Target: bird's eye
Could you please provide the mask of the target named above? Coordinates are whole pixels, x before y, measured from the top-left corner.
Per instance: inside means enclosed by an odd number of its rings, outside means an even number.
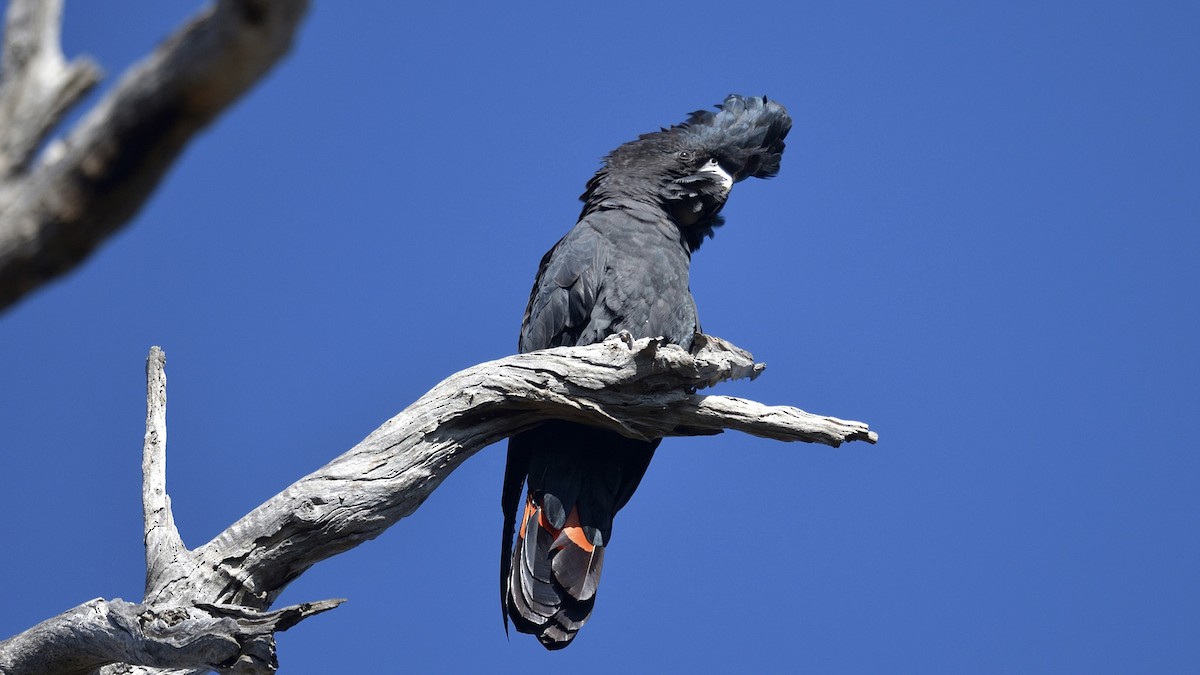
[[[686,160],[690,160],[692,157],[692,153],[687,150],[682,150],[677,153],[677,156],[681,159]]]

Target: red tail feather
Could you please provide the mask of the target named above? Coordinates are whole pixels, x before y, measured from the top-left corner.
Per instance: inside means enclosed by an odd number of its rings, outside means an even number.
[[[512,557],[506,597],[509,613],[518,631],[536,635],[546,648],[557,649],[567,646],[590,616],[602,568],[604,548],[589,541],[579,523],[578,509],[573,507],[562,529],[554,528],[548,521],[541,507],[531,499],[527,499]]]

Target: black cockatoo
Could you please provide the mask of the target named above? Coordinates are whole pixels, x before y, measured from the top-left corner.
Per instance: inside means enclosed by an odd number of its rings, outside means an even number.
[[[520,352],[597,342],[624,329],[636,338],[661,336],[688,350],[699,327],[696,308],[688,286],[691,255],[722,221],[720,213],[734,183],[749,177],[767,178],[777,173],[791,120],[783,106],[766,98],[729,95],[716,111],[693,112],[686,122],[645,135],[612,151],[581,197],[584,204],[578,223],[542,258],[524,316],[519,342]],[[534,634],[548,650],[568,646],[591,612],[615,513],[627,503],[640,481],[659,442],[634,441],[612,432],[565,421],[551,421],[511,437],[502,495],[504,530],[501,561],[501,609],[519,631]],[[527,482],[527,497],[517,528],[521,488]]]

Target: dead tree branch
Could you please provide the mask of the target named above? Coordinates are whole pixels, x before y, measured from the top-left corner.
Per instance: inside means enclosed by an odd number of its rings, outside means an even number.
[[[482,448],[549,418],[567,419],[607,428],[635,438],[709,434],[732,428],[767,437],[839,445],[847,440],[877,440],[865,424],[812,415],[794,408],[775,408],[739,399],[697,395],[692,392],[724,380],[757,376],[763,367],[747,353],[717,338],[701,337],[695,355],[656,339],[631,341],[626,333],[596,345],[545,350],[481,364],[452,375],[343,455],[282,491],[196,551],[196,566],[178,571],[187,584],[222,588],[220,601],[267,608],[288,582],[313,564],[378,536],[398,520],[412,513],[461,462]]]
[[[0,311],[10,306],[36,288],[72,269],[135,215],[191,139],[266,74],[288,50],[308,4],[307,0],[217,0],[125,73],[117,85],[71,131],[34,156],[41,143],[54,129],[62,115],[99,81],[100,69],[84,58],[68,64],[62,54],[59,32],[62,0],[11,0],[7,11],[0,79]]]
[[[143,511],[146,566],[146,595],[164,585],[167,566],[188,560],[192,557],[184,545],[175,524],[166,487],[166,389],[165,356],[159,348],[153,346],[147,360],[147,414],[143,453]]]
[[[457,466],[484,447],[548,419],[567,419],[611,429],[634,438],[714,434],[730,428],[773,439],[812,442],[835,446],[854,439],[874,443],[878,437],[864,424],[731,397],[698,395],[695,391],[724,380],[755,377],[764,370],[749,354],[718,338],[698,335],[692,353],[657,339],[632,340],[625,332],[598,344],[521,354],[477,365],[452,375],[342,455],[259,506],[208,543],[188,552],[179,541],[165,487],[165,357],[154,347],[147,360],[147,429],[143,465],[147,576],[146,605],[127,610],[160,616],[170,608],[185,608],[187,617],[219,607],[229,615],[249,617],[279,631],[292,624],[282,620],[272,623],[262,614],[292,580],[316,563],[376,537],[418,507]],[[4,664],[23,664],[33,646],[48,644],[37,627],[0,644],[0,672],[67,672],[82,660],[95,669],[98,646],[106,659],[155,667],[187,668],[191,672],[234,667],[233,662],[210,657],[171,660],[132,659],[124,637],[118,650],[107,633],[92,640],[90,624],[77,618],[97,611],[97,600],[42,624],[52,631],[75,631],[73,641],[55,641],[60,670],[38,670],[32,665],[4,670]],[[221,633],[200,622],[190,645],[211,643],[221,654],[252,655],[245,668],[264,668],[263,646],[234,648]],[[336,606],[337,600],[291,608],[296,619]]]
[[[274,632],[286,630],[305,618],[334,608],[343,601],[333,600],[297,605],[270,612],[261,612],[227,605],[201,604],[190,606],[149,606],[114,600],[94,599],[0,643],[0,673],[15,675],[69,675],[90,673],[107,664],[122,663],[161,669],[175,668],[251,675],[274,673],[277,668]]]

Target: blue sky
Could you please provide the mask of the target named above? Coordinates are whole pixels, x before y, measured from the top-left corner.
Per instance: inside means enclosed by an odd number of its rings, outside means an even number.
[[[1200,5],[1189,2],[681,3],[315,3],[291,58],[192,145],[136,221],[78,270],[0,317],[0,475],[7,511],[0,525],[0,635],[7,636],[94,596],[140,598],[144,574],[139,497],[146,350],[160,344],[168,354],[169,488],[184,542],[197,546],[291,482],[335,457],[454,370],[511,353],[539,256],[574,223],[581,190],[607,150],[734,93],[766,94],[789,107],[795,122],[779,177],[739,184],[725,211],[728,223],[694,258],[692,284],[705,329],[750,350],[770,367],[760,379],[716,391],[872,423],[880,445],[792,446],[735,434],[665,442],[632,504],[618,518],[594,617],[568,651],[549,655],[529,636],[504,637],[496,597],[503,445],[486,449],[457,470],[416,514],[362,547],[317,566],[289,587],[281,603],[345,596],[349,602],[280,636],[283,673],[572,670],[887,672],[1187,672],[1200,663],[1200,450],[1191,435],[1200,404],[1200,232]],[[114,77],[195,10],[195,2],[67,2],[66,52],[92,54]]]

